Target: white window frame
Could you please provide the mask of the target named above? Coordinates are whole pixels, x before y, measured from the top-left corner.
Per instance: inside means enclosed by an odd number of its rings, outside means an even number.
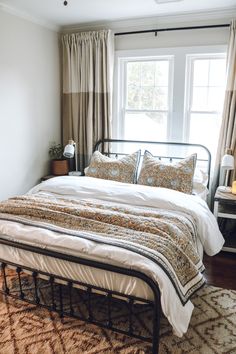
[[[125,89],[125,79],[124,65],[122,65],[126,60],[130,60],[134,61],[137,58],[144,60],[161,57],[166,58],[173,58],[173,62],[170,71],[169,80],[174,80],[169,84],[172,89],[170,98],[168,122],[167,121],[168,131],[168,141],[188,141],[187,131],[188,127],[186,120],[188,119],[186,112],[186,104],[187,100],[185,99],[188,82],[187,73],[187,61],[190,55],[204,54],[208,55],[217,53],[221,54],[225,54],[227,50],[227,45],[214,45],[210,46],[179,47],[169,48],[142,49],[134,50],[128,50],[116,51],[115,58],[113,107],[112,134],[113,138],[123,138],[123,130],[122,132],[124,117],[124,100],[126,96]]]

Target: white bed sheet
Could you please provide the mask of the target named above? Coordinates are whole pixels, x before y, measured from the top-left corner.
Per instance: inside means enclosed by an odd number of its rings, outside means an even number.
[[[219,252],[223,245],[224,240],[219,230],[215,219],[204,201],[197,197],[166,189],[137,185],[133,185],[87,177],[62,176],[48,180],[33,188],[29,193],[49,196],[68,198],[107,200],[126,204],[179,210],[193,215],[196,222],[198,233],[198,250],[201,255],[203,248],[209,256]],[[163,312],[171,324],[176,335],[182,336],[187,330],[193,308],[191,301],[183,306],[180,301],[172,284],[163,270],[154,263],[142,256],[129,251],[112,246],[104,245],[83,239],[57,233],[53,231],[1,220],[0,225],[0,234],[7,238],[58,251],[79,256],[88,257],[95,260],[104,261],[124,267],[129,267],[142,271],[157,281],[161,292],[161,303]],[[110,272],[105,272],[102,276],[100,271],[83,266],[77,266],[66,261],[59,261],[40,255],[33,255],[28,252],[7,247],[0,246],[0,257],[6,260],[13,260],[28,266],[59,275],[83,281],[103,287],[138,296],[149,299],[151,298],[151,290],[140,280],[128,279],[129,277],[120,276],[116,277]]]

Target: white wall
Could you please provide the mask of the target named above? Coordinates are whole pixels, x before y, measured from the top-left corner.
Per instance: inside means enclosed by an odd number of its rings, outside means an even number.
[[[4,12],[0,11],[0,200],[25,192],[39,181],[40,177],[48,173],[48,148],[51,141],[60,141],[60,84],[59,61],[58,34],[50,30]]]

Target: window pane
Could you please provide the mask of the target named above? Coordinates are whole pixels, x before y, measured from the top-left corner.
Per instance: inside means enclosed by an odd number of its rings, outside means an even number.
[[[149,87],[143,87],[141,93],[141,104],[140,108],[143,110],[152,110],[153,108],[153,88]]]
[[[128,88],[127,106],[128,109],[140,109],[140,103],[141,91],[140,87],[138,87],[134,85],[129,85]]]
[[[191,110],[196,111],[215,111],[219,112],[222,110],[222,106],[224,97],[225,73],[225,59],[211,58],[206,60],[198,59],[193,60],[193,65],[194,73],[192,85],[192,101]]]
[[[141,85],[144,86],[154,86],[155,72],[155,62],[144,62],[142,63],[141,64]]]
[[[192,113],[190,117],[190,127],[189,142],[202,144],[208,147],[213,156],[215,154],[217,147],[219,133],[220,125],[220,118],[218,114],[209,114],[197,113],[199,114]]]
[[[127,65],[127,79],[128,85],[131,85],[140,86],[140,79],[141,77],[140,72],[140,68],[141,64],[138,62],[128,62]]]
[[[226,72],[225,63],[225,59],[215,59],[210,61],[209,81],[209,85],[212,86],[220,86],[220,87],[224,86],[225,80],[225,74],[226,76],[225,70]]]
[[[169,62],[165,60],[159,60],[161,61],[156,61],[156,65],[155,80],[155,85],[158,86],[168,86],[169,74]]]
[[[192,105],[192,110],[199,111],[206,111],[207,109],[208,95],[208,91],[207,87],[195,87],[193,88]]]
[[[190,79],[189,82],[192,82],[192,87],[188,87],[192,95],[192,100],[191,111],[188,118],[189,120],[189,142],[195,143],[199,143],[206,146],[211,151],[213,161],[212,166],[214,165],[214,160],[216,152],[218,140],[221,121],[221,112],[223,107],[225,78],[225,67],[226,59],[209,54],[209,57],[203,59],[197,58],[192,60],[191,64],[193,70],[189,70]],[[193,111],[197,111],[200,113],[193,113]],[[193,72],[193,78],[190,77]]]
[[[144,140],[161,140],[166,139],[167,135],[167,113],[133,113],[127,112],[125,115],[125,122],[124,133],[125,131],[124,137],[125,139]]]
[[[127,80],[126,84],[127,90],[126,105],[126,109],[135,110],[168,110],[168,93],[169,71],[169,60],[152,60],[154,61],[127,62]]]
[[[168,88],[166,87],[160,87],[158,88],[154,88],[153,93],[153,109],[158,110],[167,110],[168,108]]]
[[[209,88],[208,97],[208,110],[221,112],[220,111],[222,110],[224,97],[224,88],[222,87],[211,87]]]
[[[194,63],[194,68],[193,85],[196,86],[207,86],[208,84],[209,63],[209,60],[203,59],[195,59],[193,63]]]

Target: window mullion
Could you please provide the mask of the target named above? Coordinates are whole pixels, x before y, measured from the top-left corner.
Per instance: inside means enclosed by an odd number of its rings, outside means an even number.
[[[190,123],[192,110],[193,92],[193,87],[194,67],[194,58],[191,58],[187,57],[186,60],[186,76],[185,81],[186,85],[185,90],[185,102],[184,123],[184,141],[189,141]]]
[[[183,141],[184,109],[184,91],[185,85],[184,81],[185,73],[185,56],[183,53],[177,52],[173,58],[172,69],[172,81],[169,86],[172,87],[172,95],[170,95],[171,100],[170,104],[169,123],[169,141]]]

